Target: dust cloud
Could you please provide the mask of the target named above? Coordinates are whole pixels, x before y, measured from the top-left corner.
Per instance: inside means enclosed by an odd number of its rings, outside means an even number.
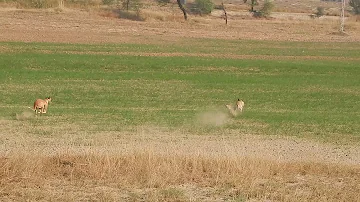
[[[209,126],[222,126],[229,122],[230,119],[229,114],[223,111],[219,110],[211,110],[203,112],[202,112],[197,115],[196,120],[200,125]]]
[[[27,120],[33,118],[35,116],[34,113],[34,112],[27,111],[23,111],[21,114],[17,114],[16,112],[16,120]]]

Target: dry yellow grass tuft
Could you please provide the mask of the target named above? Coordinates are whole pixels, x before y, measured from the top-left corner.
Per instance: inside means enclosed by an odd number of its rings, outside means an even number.
[[[21,198],[21,194],[29,199],[28,192],[33,189],[45,190],[57,183],[56,189],[83,189],[89,186],[93,189],[99,185],[106,190],[119,189],[117,195],[107,196],[108,199],[129,199],[123,189],[142,190],[151,189],[153,199],[159,200],[162,196],[153,194],[157,191],[166,190],[169,196],[169,189],[177,187],[174,192],[183,185],[195,185],[199,191],[192,196],[188,196],[189,190],[183,187],[181,193],[175,194],[175,198],[180,197],[185,201],[194,198],[203,199],[202,191],[209,187],[217,188],[212,194],[216,197],[216,192],[226,200],[242,197],[246,199],[265,199],[285,201],[318,201],[322,200],[331,201],[355,201],[359,198],[360,188],[358,183],[360,176],[360,169],[355,166],[342,166],[329,164],[305,162],[279,162],[262,159],[241,157],[231,154],[210,157],[202,154],[192,155],[184,155],[181,151],[170,154],[160,154],[149,150],[120,154],[113,154],[91,150],[81,154],[75,154],[70,151],[48,156],[34,153],[25,153],[17,152],[0,158],[0,183],[1,187],[0,198],[9,199],[21,193],[16,199]],[[34,198],[51,199],[41,195]],[[84,199],[91,199],[84,193]]]
[[[115,201],[196,201],[243,200],[308,201],[356,201],[359,197],[360,189],[359,151],[357,146],[343,146],[341,150],[335,146],[309,142],[298,139],[271,138],[233,133],[229,131],[225,134],[211,135],[200,135],[188,134],[183,131],[169,131],[169,129],[146,126],[135,128],[128,132],[107,132],[95,133],[83,132],[81,126],[72,125],[42,126],[29,122],[0,120],[1,131],[0,136],[0,197],[1,201],[44,200],[67,201],[92,200]]]

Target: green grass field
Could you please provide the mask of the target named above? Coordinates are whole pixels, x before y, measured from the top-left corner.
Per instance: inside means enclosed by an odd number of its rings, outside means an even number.
[[[23,120],[35,125],[77,124],[87,131],[120,131],[143,125],[150,125],[184,129],[197,133],[206,133],[222,130],[234,130],[246,134],[283,135],[307,137],[323,140],[340,141],[360,141],[360,43],[323,43],[243,41],[190,39],[186,41],[178,41],[173,44],[68,44],[0,42],[0,87],[2,100],[0,105],[1,119],[16,120],[16,115],[28,110],[36,98],[53,97],[53,101],[49,107],[49,113],[40,117]],[[245,112],[239,116],[231,118],[221,125],[204,124],[199,122],[197,116],[209,111],[213,118],[226,111],[225,104],[234,103],[237,98],[242,98],[245,102]]]
[[[193,39],[183,39],[170,44],[157,43],[153,44],[69,44],[0,42],[0,124],[2,129],[0,135],[0,200],[9,201],[209,201],[217,200],[234,201],[259,200],[292,201],[353,201],[359,198],[358,144],[360,140],[360,87],[360,43],[326,43],[238,41]],[[29,108],[36,98],[53,97],[47,114],[35,116]],[[238,97],[245,101],[245,112],[233,118],[224,105],[234,104]]]

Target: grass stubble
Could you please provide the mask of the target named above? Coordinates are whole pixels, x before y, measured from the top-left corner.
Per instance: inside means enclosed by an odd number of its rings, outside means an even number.
[[[3,63],[2,92],[6,97],[2,105],[3,117],[0,121],[0,199],[4,201],[21,200],[39,201],[43,200],[68,201],[90,200],[111,201],[222,201],[270,200],[277,201],[355,201],[359,199],[360,188],[359,151],[357,146],[350,142],[357,139],[358,115],[356,110],[358,94],[355,76],[358,71],[355,67],[357,55],[347,54],[355,61],[338,58],[334,61],[329,57],[305,61],[289,62],[286,58],[280,61],[227,58],[214,60],[205,56],[188,58],[180,57],[116,56],[100,56],[93,53],[89,54],[40,53],[29,51],[1,54]],[[55,93],[54,100],[50,105],[48,114],[36,116],[27,108],[32,102],[29,96]],[[236,118],[227,114],[224,106],[239,92],[238,85],[246,86],[240,93],[245,97],[245,112]],[[290,55],[304,54],[288,47],[293,45],[286,43],[267,57],[275,57],[286,49]],[[45,44],[13,44],[3,43],[2,46],[32,46],[52,49]],[[89,46],[95,50],[102,49],[107,46]],[[318,54],[332,54],[321,50]],[[204,100],[209,100],[209,104],[204,107]],[[334,109],[328,109],[325,104],[330,104]],[[35,76],[46,78],[38,81]],[[64,48],[69,45],[57,45]],[[20,88],[24,93],[18,94]],[[242,43],[257,43],[250,41]]]
[[[89,137],[72,137],[68,135],[69,140],[64,140],[64,133],[54,134],[46,138],[25,137],[24,133],[19,133],[17,137],[10,138],[7,142],[14,144],[1,149],[6,152],[0,157],[1,195],[2,200],[52,200],[71,201],[75,200],[136,201],[206,201],[229,200],[237,201],[250,200],[303,201],[356,201],[359,196],[359,183],[360,171],[358,165],[316,161],[312,162],[306,159],[300,160],[267,158],[267,154],[250,155],[237,150],[238,146],[233,144],[241,144],[242,139],[211,136],[181,135],[182,131],[162,132],[144,127],[136,133],[125,134],[120,132],[94,134]],[[255,150],[266,149],[260,145]],[[253,139],[253,143],[262,139]],[[55,138],[58,134],[63,136]]]
[[[303,160],[291,158],[292,154],[282,159],[278,156],[291,150],[282,151],[287,143],[282,142],[282,148],[273,148],[279,155],[266,155],[267,147],[258,143],[267,138],[261,137],[255,138],[251,135],[246,138],[228,135],[219,136],[186,134],[182,131],[173,131],[149,126],[145,126],[127,134],[123,132],[101,132],[90,135],[75,126],[67,129],[64,125],[61,131],[54,132],[50,135],[38,132],[28,136],[24,131],[13,132],[11,137],[5,138],[3,133],[1,139],[6,139],[1,149],[3,154],[0,159],[1,193],[2,200],[52,200],[71,201],[75,200],[136,201],[213,201],[222,200],[239,201],[250,200],[301,201],[356,201],[359,196],[359,183],[360,171],[357,164],[343,163],[325,162],[308,160],[304,155]],[[256,147],[252,149],[262,152],[254,153],[248,152],[238,149],[245,146]],[[7,121],[2,121],[2,127],[8,125]],[[48,131],[42,126],[36,130]],[[295,154],[297,145],[293,144],[293,149]],[[310,144],[299,151],[305,148],[312,148]],[[277,142],[276,138],[268,141]],[[71,130],[75,134],[68,134]]]

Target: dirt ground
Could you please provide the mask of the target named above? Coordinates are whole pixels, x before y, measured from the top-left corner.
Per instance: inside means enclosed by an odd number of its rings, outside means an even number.
[[[240,134],[235,130],[224,131],[223,135],[199,135],[191,134],[181,130],[176,131],[165,128],[146,125],[135,129],[130,132],[102,132],[90,134],[75,124],[70,124],[37,128],[36,131],[52,131],[50,136],[29,133],[34,126],[23,121],[13,120],[0,120],[0,141],[0,156],[10,160],[25,156],[35,158],[35,162],[39,163],[44,156],[64,156],[61,160],[68,160],[67,156],[88,155],[122,156],[139,152],[143,152],[152,156],[171,156],[171,158],[179,156],[187,156],[191,159],[211,159],[215,162],[220,159],[242,159],[250,169],[256,170],[250,177],[244,176],[244,181],[237,186],[251,187],[256,194],[256,189],[263,190],[266,194],[279,195],[279,199],[274,201],[336,201],[348,193],[350,199],[357,197],[359,188],[356,184],[359,178],[358,169],[354,169],[360,164],[360,145],[338,145],[291,137],[267,136],[244,134]],[[221,192],[222,188],[192,183],[179,183],[168,187],[174,190],[180,191],[190,200],[138,199],[163,188],[135,188],[109,183],[105,180],[90,180],[86,183],[82,183],[82,180],[64,180],[48,177],[46,182],[35,174],[27,180],[10,180],[16,176],[1,179],[4,186],[0,193],[0,200],[9,201],[36,200],[40,199],[58,201],[152,201],[236,201],[231,199],[238,190],[234,188]],[[268,162],[270,167],[278,164],[281,175],[270,180],[265,177],[257,176],[258,170],[268,170],[264,167],[256,169],[252,167],[254,162]],[[287,163],[296,170],[305,169],[306,174],[290,173],[294,171],[286,171]],[[253,196],[249,195],[249,201],[271,201],[273,200],[260,200],[261,196]],[[316,168],[306,170],[309,164],[322,165],[318,172]],[[29,167],[33,165],[32,161],[27,161],[23,159]],[[48,164],[40,164],[39,168],[44,167]],[[53,176],[58,176],[56,168]],[[38,184],[34,189],[33,181]],[[78,164],[82,167],[87,164]],[[100,163],[101,167],[106,165]],[[245,160],[250,160],[251,164]],[[318,199],[323,196],[323,200]]]
[[[252,19],[247,12],[229,12],[229,24],[226,26],[221,16],[221,11],[215,11],[212,16],[205,17],[189,16],[189,20],[185,22],[180,15],[166,13],[172,17],[168,21],[155,20],[150,17],[145,21],[134,21],[118,18],[108,11],[91,10],[87,11],[69,9],[65,9],[60,12],[54,11],[53,9],[43,10],[25,10],[10,8],[0,8],[0,41],[50,42],[81,43],[161,43],[172,42],[177,39],[194,38],[245,39],[295,41],[334,41],[338,42],[351,41],[360,41],[360,23],[355,21],[355,19],[347,19],[345,29],[347,35],[344,36],[337,34],[339,29],[339,17],[327,16],[316,19],[311,19],[307,13],[274,13],[272,19]]]

